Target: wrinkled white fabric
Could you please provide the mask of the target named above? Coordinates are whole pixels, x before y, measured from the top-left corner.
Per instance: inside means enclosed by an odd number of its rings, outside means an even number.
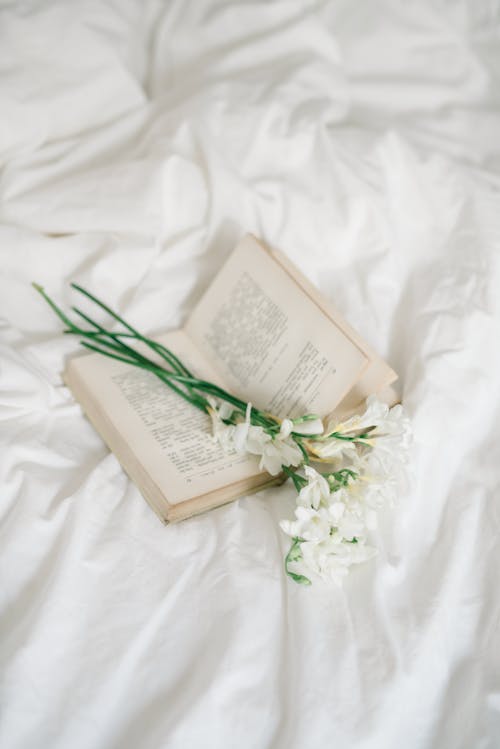
[[[300,2],[38,1],[3,4],[0,10],[0,313],[1,355],[0,642],[0,745],[6,749],[325,749],[492,749],[500,745],[499,548],[499,384],[500,114],[498,109],[500,39],[498,3]],[[35,279],[64,304],[71,305],[70,280],[96,290],[146,331],[178,327],[241,235],[249,231],[284,251],[400,373],[405,407],[414,421],[415,437],[413,487],[378,530],[379,557],[349,576],[342,589],[301,588],[285,578],[282,563],[288,540],[278,527],[279,518],[293,516],[294,489],[284,485],[170,528],[161,525],[82,415],[59,378],[65,355],[77,348],[29,285]]]

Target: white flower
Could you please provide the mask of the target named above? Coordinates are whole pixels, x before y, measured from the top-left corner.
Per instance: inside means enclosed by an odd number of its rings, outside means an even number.
[[[363,414],[356,414],[343,422],[338,422],[331,420],[328,424],[326,430],[326,435],[335,432],[341,434],[349,434],[353,432],[361,432],[365,429],[382,424],[385,420],[389,410],[389,406],[376,398],[376,396],[369,396],[366,401],[366,408]]]
[[[258,426],[252,425],[250,420],[252,405],[248,403],[246,411],[245,421],[236,425],[234,429],[233,438],[235,449],[239,452],[248,452],[259,455],[263,452],[265,443],[272,438],[262,427]]]
[[[358,540],[365,536],[366,527],[363,508],[359,508],[358,511],[349,510],[344,503],[341,515],[334,520],[336,531],[343,540],[350,542],[355,539]],[[343,503],[335,503],[339,504]]]
[[[250,419],[252,405],[248,403],[245,421],[235,426],[232,438],[237,452],[247,452],[261,456],[259,467],[274,476],[279,474],[283,466],[299,465],[303,459],[300,449],[294,441],[289,436],[284,437],[279,433],[273,437],[262,428],[251,424]]]
[[[279,435],[273,439],[265,442],[259,466],[262,470],[262,468],[272,475],[280,474],[282,466],[294,466],[299,465],[302,461],[303,457],[301,452],[297,445],[292,441],[280,439]]]
[[[408,480],[409,448],[411,441],[411,432],[409,420],[405,417],[400,406],[396,406],[386,414],[386,418],[370,433],[366,443],[368,447],[360,450],[353,464],[353,468],[359,475],[361,481],[367,484],[366,491],[367,503],[374,507],[379,507],[385,503],[394,504],[398,495],[407,488]]]
[[[292,433],[302,435],[313,436],[322,434],[324,430],[323,424],[321,418],[307,419],[303,417],[294,420],[287,418],[283,419],[280,429],[280,436],[286,438]]]
[[[351,565],[361,563],[368,560],[376,554],[376,550],[362,543],[344,543],[336,534],[318,542],[312,541],[306,541],[301,544],[302,562],[297,563],[300,572],[306,575],[317,576],[328,582],[334,582],[340,585],[347,574]]]
[[[212,421],[212,442],[219,442],[225,451],[229,451],[234,447],[232,446],[234,426],[224,423],[223,419],[227,419],[231,418],[234,409],[224,400],[219,407],[216,400],[212,397],[208,395],[207,399],[210,404],[209,414]]]
[[[360,457],[357,462],[355,468],[358,474],[358,479],[357,490],[363,493],[364,500],[367,506],[374,509],[378,509],[384,505],[393,505],[397,496],[399,488],[402,488],[402,483],[398,480],[398,476],[395,470],[395,465],[390,465],[387,459],[380,461],[380,450],[376,447],[366,454]]]
[[[234,430],[233,437],[235,447],[238,452],[245,452],[260,453],[260,446],[268,436],[261,427],[257,427],[252,425],[247,422],[243,422],[236,425]]]
[[[384,417],[369,434],[365,442],[373,448],[369,458],[371,465],[378,473],[386,478],[390,477],[402,486],[408,471],[409,451],[412,437],[409,419],[405,415],[401,406],[396,404],[392,409],[388,409]]]
[[[392,477],[382,477],[378,475],[364,474],[360,466],[356,465],[357,476],[356,480],[350,480],[346,486],[331,495],[336,500],[331,504],[331,511],[338,519],[337,528],[344,538],[349,540],[353,538],[365,538],[367,531],[374,530],[377,526],[377,510],[387,504],[392,504],[394,493]],[[332,508],[339,503],[345,505],[343,514],[338,506],[334,511]]]
[[[399,403],[391,408],[385,403],[379,400],[374,394],[366,399],[366,408],[363,414],[353,416],[344,422],[337,423],[333,420],[327,425],[326,434],[334,432],[343,435],[348,435],[352,433],[362,433],[366,430],[370,430],[366,442],[370,445],[372,438],[381,436],[388,437],[398,437],[400,443],[405,450],[409,446],[410,426],[409,420],[405,415],[402,407]]]
[[[305,466],[304,471],[309,483],[301,489],[297,498],[297,503],[302,506],[307,507],[319,508],[320,504],[328,503],[330,496],[330,488],[326,479],[313,468],[309,466]]]
[[[306,575],[315,575],[328,582],[333,582],[341,586],[344,577],[348,574],[348,565],[343,563],[344,557],[336,552],[340,544],[332,544],[332,540],[329,539],[320,543],[316,543],[306,542],[300,545],[303,558],[303,565],[300,570],[304,570]]]
[[[398,404],[389,409],[386,405],[384,414],[377,424],[373,434],[394,437],[396,436],[400,438],[400,443],[403,450],[407,450],[410,446],[411,442],[411,426],[409,418],[405,415],[402,405]],[[366,402],[370,404],[373,398],[372,395]]]
[[[292,433],[294,424],[292,420],[285,418],[282,422],[280,428],[280,435],[282,438],[286,438]]]
[[[329,537],[331,529],[331,524],[327,509],[322,508],[319,510],[298,506],[295,511],[296,521],[281,521],[280,526],[285,533],[293,538],[296,537],[312,541],[320,541]]]
[[[331,516],[332,520],[332,526],[338,527],[339,523],[340,523],[345,512],[345,503],[339,500],[332,502],[329,506],[329,512]]]
[[[318,539],[318,527],[321,527],[321,538],[334,535],[342,540],[350,541],[364,537],[365,533],[365,513],[363,504],[359,502],[357,496],[351,496],[349,485],[332,493],[326,478],[310,467],[306,466],[304,470],[308,479],[308,484],[301,489],[297,498],[297,506],[295,512],[296,522],[283,521],[282,527],[287,534],[310,540]]]
[[[324,432],[324,428],[321,418],[315,418],[305,419],[301,418],[293,420],[293,432],[302,435],[320,435]]]
[[[345,457],[349,457],[354,455],[356,451],[356,447],[352,441],[342,440],[333,437],[333,438],[322,441],[308,441],[308,447],[312,453],[323,460],[329,460],[340,459]]]
[[[402,407],[398,405],[390,408],[374,396],[367,398],[365,412],[360,415],[355,415],[343,422],[329,421],[326,430],[326,436],[319,440],[310,440],[307,445],[312,453],[323,460],[339,461],[345,458],[355,461],[357,457],[357,444],[345,437],[359,437],[365,433],[356,443],[379,448],[387,454],[385,460],[387,464],[386,474],[391,472],[390,465],[394,460],[405,461],[408,451],[411,433],[409,420],[404,414]],[[341,436],[328,438],[332,433]]]

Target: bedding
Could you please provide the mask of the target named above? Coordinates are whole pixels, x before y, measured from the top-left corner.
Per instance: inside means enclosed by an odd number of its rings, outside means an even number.
[[[454,2],[237,2],[30,0],[0,7],[0,327],[1,341],[0,664],[0,745],[5,749],[325,749],[492,749],[500,745],[499,530],[500,315],[498,310],[500,222],[499,3]],[[277,521],[293,511],[294,489],[284,484],[175,526],[162,526],[83,416],[59,377],[66,356],[77,349],[29,285],[35,279],[66,306],[72,303],[70,280],[96,291],[150,333],[179,326],[242,234],[249,231],[285,252],[399,373],[402,396],[414,428],[412,482],[395,509],[385,512],[377,532],[378,558],[352,572],[342,588],[297,587],[282,572],[287,543]]]

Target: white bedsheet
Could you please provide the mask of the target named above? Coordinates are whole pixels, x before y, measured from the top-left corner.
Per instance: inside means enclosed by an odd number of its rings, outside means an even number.
[[[1,331],[0,747],[7,749],[486,749],[500,746],[499,540],[500,226],[500,31],[498,2],[191,2],[46,1],[3,3],[0,11]],[[248,230],[284,251],[400,373],[405,406],[413,419],[416,443],[412,491],[381,522],[378,560],[353,572],[341,590],[297,587],[282,574],[287,543],[277,521],[292,510],[293,488],[273,489],[173,527],[163,528],[87,422],[59,379],[65,355],[77,348],[28,284],[35,279],[67,306],[71,279],[97,291],[143,328],[152,332],[178,326],[240,236]]]

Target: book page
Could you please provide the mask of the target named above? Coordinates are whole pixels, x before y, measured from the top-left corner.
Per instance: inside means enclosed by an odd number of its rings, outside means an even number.
[[[236,454],[229,455],[210,439],[212,432],[210,417],[186,401],[151,373],[125,363],[95,353],[74,358],[68,366],[69,381],[78,380],[92,398],[94,411],[98,408],[133,451],[138,462],[170,503],[175,504],[260,474],[256,457]],[[175,331],[158,337],[158,341],[169,347],[197,375],[216,382],[220,379],[182,331]],[[151,352],[147,355],[156,358]]]
[[[271,255],[297,283],[303,290],[362,350],[369,359],[369,364],[355,385],[335,408],[335,414],[352,412],[361,407],[368,396],[373,393],[382,394],[390,401],[397,402],[399,396],[386,390],[397,378],[397,374],[381,357],[340,314],[330,300],[326,299],[283,253],[278,250],[271,250]]]
[[[197,348],[202,352],[232,391],[245,400],[280,417],[293,417],[312,411],[322,416],[332,411],[357,381],[369,363],[369,359],[358,344],[327,315],[253,237],[246,236],[229,258],[191,315],[185,329]]]

